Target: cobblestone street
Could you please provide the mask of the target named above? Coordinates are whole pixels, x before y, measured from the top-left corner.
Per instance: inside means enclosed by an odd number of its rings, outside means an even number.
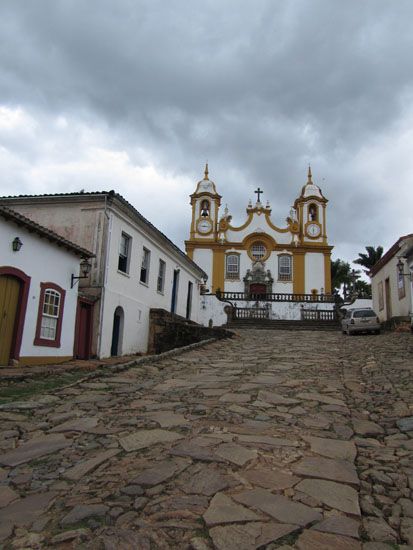
[[[408,333],[347,337],[338,332],[301,332],[245,330],[228,339],[118,373],[109,372],[27,402],[1,405],[0,464],[0,539],[4,548],[170,549],[217,550],[284,549],[321,550],[413,548],[413,337]]]

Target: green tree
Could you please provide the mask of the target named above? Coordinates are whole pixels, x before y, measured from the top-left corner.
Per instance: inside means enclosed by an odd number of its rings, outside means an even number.
[[[370,299],[372,298],[371,289],[371,285],[365,281],[361,280],[356,280],[355,285],[355,293],[356,291],[358,297],[361,298]]]
[[[339,291],[343,285],[349,286],[351,283],[351,268],[349,263],[344,261],[340,259],[336,259],[331,262],[331,273],[332,285],[333,289]]]
[[[360,265],[365,268],[364,271],[368,275],[371,269],[381,258],[383,254],[383,247],[379,245],[376,249],[374,246],[365,246],[367,253],[359,253],[358,256],[360,257],[353,261],[354,263]]]

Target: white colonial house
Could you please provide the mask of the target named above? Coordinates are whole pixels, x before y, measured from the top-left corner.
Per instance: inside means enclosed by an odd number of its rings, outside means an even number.
[[[246,209],[246,219],[239,225],[234,225],[227,207],[221,212],[221,197],[214,182],[209,179],[208,166],[206,166],[204,178],[197,183],[195,191],[191,196],[192,216],[189,239],[185,242],[188,255],[207,273],[211,295],[203,298],[203,321],[207,322],[208,315],[215,325],[226,323],[225,302],[219,302],[219,297],[236,306],[236,315],[241,318],[255,316],[283,320],[300,320],[308,311],[308,319],[316,317],[316,309],[328,317],[327,311],[333,311],[334,301],[331,295],[331,252],[333,247],[328,244],[327,219],[327,200],[318,186],[313,181],[310,167],[308,171],[307,179],[286,215],[285,223],[278,224],[271,218],[271,204],[261,202],[262,189],[258,188],[255,192],[258,198],[254,205],[250,199]]]
[[[409,321],[413,311],[412,302],[412,291],[411,278],[409,268],[409,261],[406,261],[413,247],[413,234],[409,234],[399,238],[373,267],[370,272],[372,290],[373,308],[378,315],[381,322],[391,324],[389,325],[402,321]],[[413,272],[413,262],[410,265]]]
[[[75,330],[78,299],[77,283],[79,275],[79,264],[92,256],[88,250],[73,243],[47,228],[0,204],[0,366],[17,365],[49,364],[68,360],[73,357],[76,340]]]
[[[147,351],[149,330],[149,314],[151,308],[161,308],[198,323],[200,316],[200,292],[206,273],[119,194],[112,192],[87,192],[34,196],[2,197],[0,202],[9,206],[26,216],[61,234],[66,238],[92,251],[94,255],[90,276],[79,283],[79,318],[84,332],[92,335],[89,346],[85,343],[77,353],[78,357],[87,358],[91,356],[106,357],[113,355],[126,355]]]

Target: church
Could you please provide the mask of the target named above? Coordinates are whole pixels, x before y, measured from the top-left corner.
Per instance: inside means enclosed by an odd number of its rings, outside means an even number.
[[[208,274],[208,287],[211,294],[244,301],[247,308],[253,298],[263,308],[271,309],[269,318],[298,318],[300,310],[310,307],[314,309],[315,304],[331,302],[331,252],[333,247],[328,244],[327,225],[327,200],[318,186],[313,182],[311,168],[308,168],[307,182],[303,185],[286,218],[285,224],[276,224],[271,217],[271,207],[268,201],[264,205],[261,201],[262,190],[258,187],[255,193],[258,197],[254,205],[250,200],[246,208],[246,219],[240,226],[234,226],[228,208],[221,209],[221,197],[214,182],[209,179],[208,165],[206,165],[204,178],[198,182],[195,191],[191,196],[192,215],[189,240],[185,242],[187,255]],[[279,305],[289,303],[288,307]]]

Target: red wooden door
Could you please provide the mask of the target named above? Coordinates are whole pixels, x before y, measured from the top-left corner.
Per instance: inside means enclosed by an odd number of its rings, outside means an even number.
[[[252,283],[250,286],[250,294],[253,295],[259,295],[261,296],[266,295],[266,290],[267,292],[266,286],[265,284],[259,283]]]
[[[81,299],[79,299],[78,303],[76,327],[74,353],[75,357],[79,359],[90,359],[91,355],[92,328],[93,320],[93,306],[92,304]]]

